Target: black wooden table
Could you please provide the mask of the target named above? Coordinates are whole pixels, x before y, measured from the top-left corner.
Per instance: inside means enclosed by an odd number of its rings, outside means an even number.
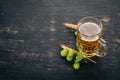
[[[0,0],[0,80],[69,80],[120,80],[120,1],[118,0]],[[77,24],[78,20],[86,16],[93,16],[103,20],[104,28],[104,36],[103,34],[104,39],[108,42],[108,48],[109,46],[108,54],[107,56],[103,58],[99,58],[95,59],[97,63],[95,64],[93,63],[81,64],[81,68],[77,71],[72,68],[72,64],[68,62],[59,55],[60,49],[61,51],[60,44],[64,44],[69,46],[75,49],[76,48],[75,44],[75,40],[74,31],[65,27],[63,23],[67,22],[75,24]]]

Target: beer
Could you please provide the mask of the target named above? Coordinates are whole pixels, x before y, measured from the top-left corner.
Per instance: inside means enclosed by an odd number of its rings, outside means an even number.
[[[86,56],[91,57],[95,54],[93,53],[95,53],[99,50],[100,46],[99,40],[101,36],[100,35],[99,33],[101,33],[101,29],[96,23],[90,22],[85,22],[87,23],[83,23],[79,28],[78,26],[78,32],[79,32],[77,36],[76,43],[77,46],[79,50],[86,54]]]

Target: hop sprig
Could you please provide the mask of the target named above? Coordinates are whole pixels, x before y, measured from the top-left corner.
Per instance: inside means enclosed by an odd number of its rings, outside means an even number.
[[[75,56],[75,51],[71,49],[70,50],[66,49],[62,49],[64,50],[61,50],[60,54],[62,57],[66,57],[66,60],[69,61],[69,62],[74,60],[76,62],[73,64],[73,68],[77,70],[80,68],[80,62],[83,58],[83,56],[81,52],[80,52],[76,55]]]
[[[77,70],[80,68],[80,64],[82,60],[83,58],[84,60],[82,52],[79,52],[78,55],[76,55],[74,63],[75,62],[73,65],[73,68]]]
[[[78,70],[80,68],[80,64],[82,61],[82,60],[86,62],[88,62],[85,60],[88,60],[94,63],[96,63],[96,62],[88,57],[87,57],[81,52],[75,50],[64,45],[62,45],[60,46],[64,49],[62,50],[61,50],[60,54],[61,56],[66,58],[67,62],[68,60],[69,62],[74,60],[73,67],[74,69]]]

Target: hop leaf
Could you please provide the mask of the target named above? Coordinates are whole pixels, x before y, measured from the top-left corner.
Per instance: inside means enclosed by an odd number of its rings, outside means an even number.
[[[68,50],[67,49],[63,49],[60,53],[61,56],[64,57],[68,55]]]

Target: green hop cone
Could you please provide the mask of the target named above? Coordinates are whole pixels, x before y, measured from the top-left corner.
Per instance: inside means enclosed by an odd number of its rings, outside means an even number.
[[[75,31],[74,35],[77,36],[78,32],[79,31]]]
[[[60,54],[62,57],[66,57],[68,54],[68,50],[67,49],[63,49],[60,53]]]
[[[67,55],[66,59],[68,60],[66,61],[72,61],[73,60],[73,56],[71,56]]]
[[[79,52],[79,53],[76,57],[75,62],[80,62],[83,58],[83,56],[81,52]]]
[[[73,56],[74,55],[74,51],[73,50],[69,50],[68,54],[69,56]]]
[[[75,54],[73,50],[69,50],[67,57],[66,56],[67,61],[72,61],[73,59],[74,54]]]
[[[73,64],[73,68],[77,70],[80,68],[80,63],[77,63],[77,62]]]

